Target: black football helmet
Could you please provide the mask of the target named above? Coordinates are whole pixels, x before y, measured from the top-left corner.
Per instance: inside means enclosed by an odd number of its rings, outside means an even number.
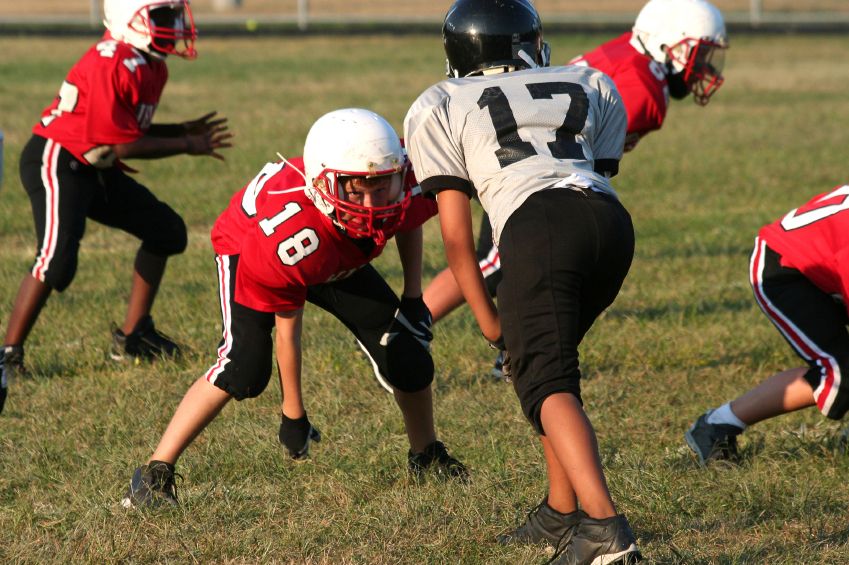
[[[446,15],[443,26],[443,38],[447,61],[447,76],[454,78],[480,73],[487,69],[504,67],[507,71],[548,65],[549,55],[548,45],[542,41],[542,26],[538,13],[529,0],[456,0]]]

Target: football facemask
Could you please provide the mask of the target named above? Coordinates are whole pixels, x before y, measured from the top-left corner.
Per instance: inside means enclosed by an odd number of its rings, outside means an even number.
[[[151,38],[151,48],[162,53],[193,59],[198,55],[193,46],[197,36],[191,11],[188,4],[172,3],[171,5],[153,6],[149,7],[148,16],[148,27]]]
[[[315,178],[315,186],[323,199],[333,207],[332,218],[335,223],[345,230],[346,234],[355,238],[373,238],[378,245],[383,245],[395,232],[403,220],[411,201],[410,191],[403,189],[409,165],[405,162],[397,168],[371,172],[324,169]],[[351,177],[358,177],[368,179],[390,177],[385,201],[390,203],[382,206],[369,206],[351,201],[345,189],[345,180]]]
[[[707,104],[710,98],[720,87],[724,81],[722,74],[725,61],[725,45],[705,39],[686,38],[671,47],[667,48],[670,64],[682,68],[680,74],[688,88],[693,93],[696,103],[703,106]]]
[[[194,45],[197,34],[188,0],[105,0],[104,5],[104,23],[114,39],[125,42],[140,50],[160,59],[173,55],[193,60],[197,55]]]

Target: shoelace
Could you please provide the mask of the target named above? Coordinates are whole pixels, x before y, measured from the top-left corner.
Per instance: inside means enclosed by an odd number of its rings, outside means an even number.
[[[155,488],[159,485],[161,485],[161,490],[166,491],[173,496],[174,500],[178,500],[177,491],[177,483],[176,479],[179,479],[181,483],[184,481],[184,477],[180,474],[175,472],[173,473],[163,474],[162,476],[156,477],[152,486]]]
[[[566,536],[572,534],[572,527],[565,529],[563,534],[559,537],[552,556],[546,563],[546,565],[550,565],[562,555],[567,549],[568,544],[563,544],[563,541]]]

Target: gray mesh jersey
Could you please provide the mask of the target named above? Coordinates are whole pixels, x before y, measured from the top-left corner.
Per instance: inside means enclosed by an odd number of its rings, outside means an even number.
[[[534,192],[557,186],[581,186],[615,195],[605,171],[611,176],[616,173],[623,150],[627,119],[626,111],[612,80],[601,72],[587,67],[568,66],[539,68],[492,75],[445,80],[432,86],[420,95],[408,112],[404,122],[406,143],[416,176],[425,192],[459,188],[471,197],[476,189],[482,205],[489,215],[496,245],[508,217]]]

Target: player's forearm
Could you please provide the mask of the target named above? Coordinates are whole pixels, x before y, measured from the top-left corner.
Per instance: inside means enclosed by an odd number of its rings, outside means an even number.
[[[113,150],[116,156],[122,160],[135,158],[138,159],[153,159],[167,157],[187,153],[190,149],[190,141],[187,136],[175,137],[157,137],[150,135],[146,135],[134,141],[129,143],[113,145]]]
[[[280,313],[275,316],[276,336],[276,355],[283,398],[282,403],[282,412],[289,418],[296,419],[302,416],[305,412],[301,391],[301,316],[303,309],[296,312]]]
[[[443,241],[449,266],[485,337],[493,342],[501,337],[500,325],[495,307],[486,288],[475,253],[470,208],[468,199],[463,193],[456,191],[444,191],[438,196],[439,214]]]
[[[414,298],[422,295],[422,283],[423,230],[420,226],[414,230],[407,232],[399,232],[395,237],[403,272],[404,281],[403,296]]]
[[[166,124],[151,124],[146,134],[152,137],[169,138],[184,136],[187,132],[185,125],[181,123],[170,123]]]
[[[465,299],[469,305],[485,337],[491,341],[496,341],[501,335],[500,327],[495,306],[487,291],[473,248],[459,247],[447,242],[445,248],[449,266]]]

